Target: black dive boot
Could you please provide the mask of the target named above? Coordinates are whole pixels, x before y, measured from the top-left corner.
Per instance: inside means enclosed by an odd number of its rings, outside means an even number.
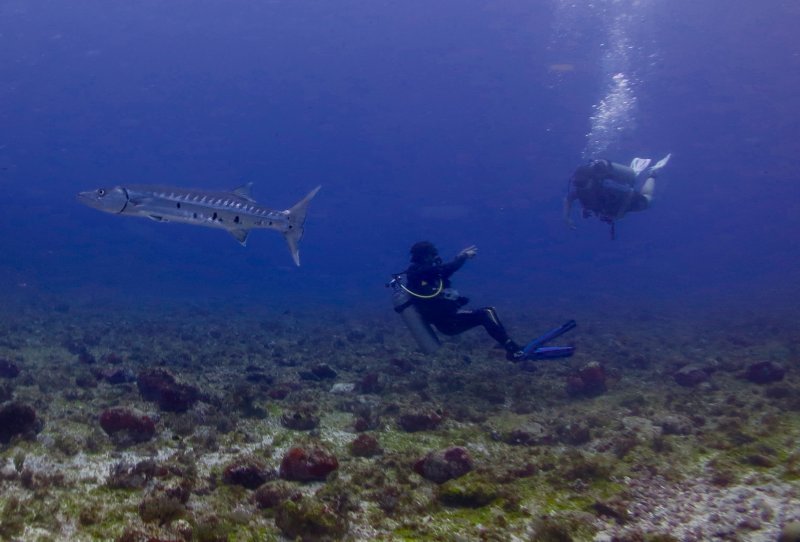
[[[511,339],[509,339],[502,345],[506,351],[506,356],[507,360],[515,362],[521,361],[524,357],[524,353],[521,347],[515,342]]]

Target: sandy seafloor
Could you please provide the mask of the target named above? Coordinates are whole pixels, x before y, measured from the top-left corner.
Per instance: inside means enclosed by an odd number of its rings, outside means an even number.
[[[13,303],[4,306],[0,326],[0,357],[19,367],[18,376],[0,379],[1,404],[29,405],[40,421],[35,428],[0,445],[0,540],[325,540],[462,540],[775,541],[786,524],[800,519],[800,336],[793,311],[707,310],[660,312],[652,309],[582,310],[576,317],[580,326],[561,341],[578,346],[573,359],[516,365],[506,361],[481,330],[447,341],[439,354],[429,359],[415,352],[409,335],[392,311],[284,310],[192,304],[134,310],[51,302]],[[224,472],[232,463],[255,462],[266,478],[275,478],[284,453],[293,446],[321,447],[336,455],[339,467],[322,482],[268,482],[279,496],[275,507],[258,506],[254,490],[225,482]],[[199,399],[185,412],[166,412],[140,394],[136,376],[153,367],[165,369],[181,383],[196,387]],[[463,447],[473,462],[470,473],[440,485],[419,475],[412,466],[427,453],[452,447]],[[155,436],[139,444],[124,435],[111,438],[99,425],[100,414],[109,407],[133,408],[155,420]],[[589,396],[567,394],[567,380],[592,361],[604,366],[607,391]],[[520,314],[501,313],[510,329],[544,331],[555,324],[533,310]],[[749,365],[765,360],[786,369],[784,380],[759,385],[744,378]],[[382,453],[356,458],[349,445],[361,432],[375,436]],[[697,366],[708,378],[691,386],[678,385],[674,375],[686,365]],[[437,427],[410,432],[400,427],[398,419],[438,421]],[[317,426],[303,430],[286,428],[286,419],[317,420]]]

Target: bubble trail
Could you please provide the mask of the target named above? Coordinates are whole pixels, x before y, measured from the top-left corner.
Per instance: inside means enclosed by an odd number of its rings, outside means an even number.
[[[601,156],[619,146],[623,138],[631,136],[635,132],[638,101],[636,91],[641,86],[634,66],[637,55],[642,53],[641,46],[634,46],[631,38],[646,25],[650,2],[643,0],[598,0],[591,2],[577,2],[573,0],[557,0],[555,4],[555,15],[553,29],[555,40],[566,44],[580,42],[582,36],[600,30],[602,43],[597,44],[602,54],[598,60],[602,75],[600,86],[601,96],[592,106],[585,146],[582,153],[583,158],[589,159]],[[570,51],[559,50],[560,54],[569,54]],[[555,43],[550,48],[559,49]]]

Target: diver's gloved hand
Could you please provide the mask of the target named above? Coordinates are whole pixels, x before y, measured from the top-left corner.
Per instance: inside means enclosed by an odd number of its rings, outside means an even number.
[[[458,257],[462,257],[468,259],[470,259],[476,256],[478,251],[477,247],[474,245],[464,248],[460,253],[459,251]]]

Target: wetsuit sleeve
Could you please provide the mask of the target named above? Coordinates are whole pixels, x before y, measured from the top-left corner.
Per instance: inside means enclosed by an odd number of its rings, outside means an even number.
[[[468,258],[464,255],[458,256],[452,261],[447,263],[440,266],[440,273],[443,279],[447,279],[454,273],[461,268]]]

